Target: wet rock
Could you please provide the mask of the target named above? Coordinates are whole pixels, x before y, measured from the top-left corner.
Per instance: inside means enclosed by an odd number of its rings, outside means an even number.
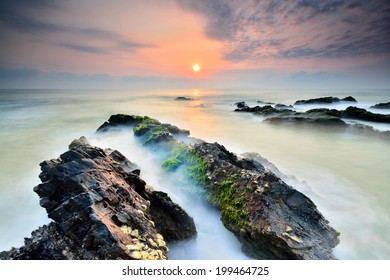
[[[194,145],[194,152],[205,160],[207,168],[207,178],[205,182],[206,187],[211,195],[211,201],[221,210],[222,220],[226,228],[232,231],[243,244],[243,251],[253,257],[261,259],[333,259],[332,249],[339,243],[338,234],[328,223],[311,200],[303,194],[294,189],[274,174],[266,169],[258,162],[243,158],[239,158],[229,152],[222,146],[216,143],[203,143]]]
[[[233,232],[242,244],[244,252],[253,257],[260,259],[333,259],[332,250],[339,242],[337,233],[319,211],[313,202],[306,196],[290,186],[261,163],[251,158],[239,157],[218,143],[209,143],[203,142],[192,145],[177,142],[175,139],[170,139],[168,143],[160,143],[153,147],[162,149],[170,155],[162,164],[167,172],[181,166],[186,166],[185,174],[205,191],[208,201],[220,210],[222,222],[227,229]],[[168,225],[160,226],[158,222],[166,220],[156,219],[156,227],[160,230],[172,228]],[[163,232],[162,234],[166,240],[172,235],[168,232]],[[149,210],[154,213],[153,209],[157,204],[153,202]],[[172,162],[176,163],[174,167],[168,164]],[[164,202],[164,199],[160,197],[158,201]],[[165,211],[156,210],[157,214]],[[184,233],[185,229],[177,232]]]
[[[40,205],[45,208],[49,217],[55,222],[41,228],[33,233],[31,238],[26,239],[25,246],[11,251],[2,253],[2,258],[21,259],[142,259],[142,254],[127,246],[136,245],[141,239],[145,240],[150,239],[154,240],[161,239],[164,233],[156,228],[150,221],[166,220],[170,223],[169,238],[175,240],[193,237],[196,233],[195,226],[192,218],[179,206],[172,201],[167,194],[153,190],[137,175],[123,168],[132,164],[122,155],[118,151],[106,150],[91,146],[83,139],[72,142],[70,150],[61,155],[58,159],[42,162],[40,178],[43,183],[33,188],[40,198]],[[153,251],[153,259],[167,259],[166,253],[159,254]],[[177,232],[184,228],[188,229],[185,233]],[[156,209],[162,210],[155,216]]]
[[[379,109],[390,109],[390,102],[386,102],[388,103],[379,103],[370,107],[370,108]]]
[[[329,96],[330,97],[323,97],[305,100],[299,100],[294,103],[294,105],[316,104],[330,104],[340,102],[357,102],[356,99],[351,96],[346,97],[341,99],[337,97],[333,97]]]

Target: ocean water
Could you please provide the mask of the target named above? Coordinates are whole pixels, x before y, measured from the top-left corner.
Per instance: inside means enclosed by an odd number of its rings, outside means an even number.
[[[312,199],[333,227],[341,232],[341,241],[334,252],[339,259],[390,259],[390,139],[372,134],[299,126],[265,124],[261,117],[250,114],[233,112],[235,101],[245,101],[252,106],[259,100],[290,104],[297,100],[331,95],[341,97],[352,95],[359,101],[358,106],[368,109],[373,104],[390,101],[390,90],[297,91],[289,90],[213,90],[190,89],[186,90],[123,91],[113,90],[0,90],[0,250],[5,250],[22,245],[23,239],[39,226],[49,222],[44,209],[40,207],[38,197],[32,190],[35,185],[39,184],[40,162],[57,157],[66,150],[72,140],[84,135],[95,145],[117,149],[141,167],[141,176],[155,188],[167,192],[193,216],[198,230],[198,237],[193,240],[172,245],[169,257],[173,259],[247,259],[240,249],[240,245],[234,236],[224,228],[219,219],[219,213],[207,205],[181,177],[180,171],[167,177],[156,162],[158,155],[143,147],[134,138],[130,129],[106,134],[95,134],[96,129],[113,114],[120,113],[146,115],[190,130],[192,136],[211,142],[219,142],[235,153],[257,152],[276,165],[282,173],[288,176],[288,183],[304,193]],[[390,125],[366,123],[379,130],[390,130]],[[193,96],[193,101],[173,101],[176,96]],[[331,106],[341,109],[349,105],[339,104]],[[310,109],[314,106],[299,106],[298,110]],[[390,110],[374,111],[389,114]]]

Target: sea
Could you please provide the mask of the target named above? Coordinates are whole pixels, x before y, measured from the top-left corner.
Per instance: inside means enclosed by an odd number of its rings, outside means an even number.
[[[379,133],[363,133],[358,130],[335,130],[310,126],[274,124],[263,122],[264,118],[248,113],[234,112],[236,102],[244,101],[251,106],[256,105],[258,100],[289,105],[298,100],[326,96],[345,97],[351,95],[358,100],[357,106],[377,113],[390,114],[390,110],[376,110],[369,107],[375,104],[390,101],[390,90],[275,90],[229,89],[214,90],[200,89],[176,89],[172,90],[0,90],[0,251],[20,246],[33,230],[49,222],[46,212],[39,204],[39,198],[33,191],[33,187],[39,184],[40,162],[58,157],[67,150],[71,141],[85,135],[91,144],[104,148],[117,149],[129,159],[140,166],[142,178],[156,189],[166,192],[194,218],[198,233],[197,238],[170,245],[169,259],[249,259],[241,251],[241,246],[233,234],[224,228],[220,220],[220,214],[205,201],[200,194],[194,192],[179,172],[167,175],[160,167],[159,155],[154,151],[142,146],[134,137],[131,129],[125,128],[105,134],[96,133],[96,129],[112,115],[119,113],[149,116],[191,131],[191,136],[210,142],[218,142],[234,153],[256,152],[270,161],[288,178],[288,183],[311,198],[328,221],[340,234],[340,243],[333,251],[338,259],[390,259],[390,137],[384,137]],[[300,111],[318,107],[343,109],[352,104],[338,103],[328,106],[308,105],[295,107]],[[390,125],[364,122],[379,131],[390,130]],[[192,97],[190,101],[174,101],[177,96]]]

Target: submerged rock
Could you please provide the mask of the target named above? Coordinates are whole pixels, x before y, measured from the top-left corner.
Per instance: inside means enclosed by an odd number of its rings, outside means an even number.
[[[61,155],[60,158],[42,162],[40,178],[43,183],[33,188],[40,198],[40,205],[45,208],[49,216],[54,222],[35,231],[31,238],[27,238],[24,246],[18,249],[2,253],[1,257],[9,259],[166,259],[168,250],[163,237],[166,233],[169,240],[181,240],[194,236],[196,231],[193,219],[178,205],[171,201],[167,194],[153,190],[132,170],[133,164],[117,151],[105,150],[89,145],[85,140],[81,138],[70,145],[70,150]],[[150,240],[156,243],[151,244]]]
[[[221,211],[221,219],[225,227],[234,233],[241,242],[243,251],[250,256],[260,259],[335,259],[331,251],[339,242],[337,233],[319,211],[313,202],[307,197],[287,184],[260,162],[250,158],[240,157],[230,152],[223,146],[217,143],[209,143],[203,142],[192,145],[180,143],[172,137],[159,142],[153,147],[162,149],[170,155],[161,164],[167,173],[183,165],[186,176],[205,191],[208,201]],[[156,122],[144,121],[133,128],[136,137],[138,130],[137,126],[145,126],[145,131],[156,130],[166,131],[163,124],[158,125]],[[145,136],[142,141],[148,142]]]
[[[314,104],[328,104],[340,102],[357,102],[357,100],[351,96],[346,97],[341,99],[337,97],[333,97],[329,96],[330,97],[323,97],[305,100],[299,100],[294,103],[294,105]]]
[[[369,108],[380,109],[390,109],[390,102],[386,102],[388,103],[379,103],[372,106]]]

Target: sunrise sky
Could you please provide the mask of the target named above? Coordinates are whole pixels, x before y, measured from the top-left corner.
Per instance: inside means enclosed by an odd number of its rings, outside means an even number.
[[[286,0],[282,1],[240,0],[72,0],[65,1],[45,0],[2,0],[0,7],[0,88],[208,88],[373,88],[390,88],[390,1],[318,0]],[[201,70],[195,73],[192,67],[197,63]]]

